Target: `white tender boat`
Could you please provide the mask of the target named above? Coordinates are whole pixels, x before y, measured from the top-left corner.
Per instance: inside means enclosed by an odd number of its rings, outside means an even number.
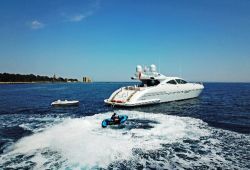
[[[189,83],[181,78],[177,77],[168,77],[157,72],[155,65],[151,65],[150,68],[145,67],[143,71],[142,67],[139,64],[136,68],[135,76],[130,79],[136,80],[140,80],[142,84],[135,86],[121,87],[111,94],[110,98],[103,100],[107,104],[121,106],[134,106],[154,104],[173,101],[180,100],[188,99],[198,97],[204,88],[203,83]]]
[[[70,101],[66,100],[62,101],[60,100],[58,100],[51,103],[52,106],[74,106],[79,105],[79,101],[74,100]]]

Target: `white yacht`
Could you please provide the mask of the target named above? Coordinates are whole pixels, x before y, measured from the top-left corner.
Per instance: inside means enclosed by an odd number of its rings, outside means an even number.
[[[177,77],[168,77],[164,75],[157,72],[155,65],[151,65],[148,69],[148,67],[143,68],[139,64],[136,68],[136,72],[134,77],[130,79],[142,81],[140,85],[132,86],[122,87],[113,92],[109,98],[104,100],[105,103],[116,106],[136,106],[154,104],[173,101],[180,100],[188,99],[198,97],[204,88],[203,83],[189,83],[181,78]]]

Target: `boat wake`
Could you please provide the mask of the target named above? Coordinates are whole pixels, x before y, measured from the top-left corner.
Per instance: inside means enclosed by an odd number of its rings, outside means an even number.
[[[117,126],[111,126],[107,128],[101,128],[101,121],[111,116],[112,112],[79,118],[63,118],[59,121],[55,121],[53,125],[39,130],[33,129],[34,133],[29,136],[22,138],[12,145],[5,149],[0,158],[0,168],[6,168],[63,169],[68,168],[72,169],[79,168],[85,169],[104,168],[121,168],[125,167],[132,168],[142,168],[142,167],[166,169],[195,167],[200,168],[250,168],[250,165],[246,163],[249,155],[249,146],[250,137],[245,135],[210,127],[201,120],[187,117],[182,117],[133,111],[126,111],[122,110],[117,113],[128,115],[129,118],[125,125]],[[29,127],[24,125],[21,127]]]

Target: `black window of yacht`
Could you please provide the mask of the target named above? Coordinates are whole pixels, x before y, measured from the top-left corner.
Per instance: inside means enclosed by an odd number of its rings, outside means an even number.
[[[146,84],[148,85],[146,86],[155,86],[159,84],[160,82],[157,80],[147,80]]]
[[[171,80],[166,83],[170,84],[177,84],[175,80]]]
[[[186,84],[187,82],[185,80],[181,80],[181,84]]]
[[[156,86],[161,83],[160,82],[159,80],[145,80],[143,81],[142,82],[139,86],[140,87],[148,86],[146,87],[155,86]]]
[[[181,84],[181,79],[175,79],[178,84]]]
[[[180,79],[176,79],[176,82],[179,84],[185,84],[188,83],[184,80]]]

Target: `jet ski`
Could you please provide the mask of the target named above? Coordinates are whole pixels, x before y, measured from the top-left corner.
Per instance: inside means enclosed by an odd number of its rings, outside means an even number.
[[[128,118],[128,116],[126,115],[118,115],[118,119],[119,120],[115,121],[112,119],[111,118],[103,120],[102,123],[102,127],[105,128],[109,125],[119,125],[124,123]]]
[[[52,106],[75,106],[79,105],[79,101],[74,100],[70,101],[66,100],[62,101],[60,100],[58,100],[51,103]]]

